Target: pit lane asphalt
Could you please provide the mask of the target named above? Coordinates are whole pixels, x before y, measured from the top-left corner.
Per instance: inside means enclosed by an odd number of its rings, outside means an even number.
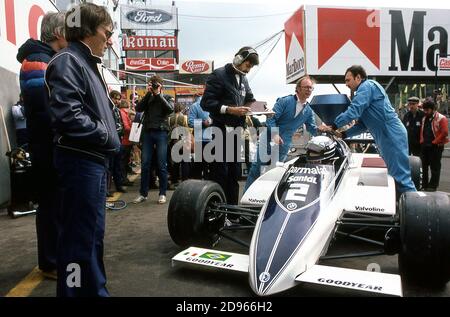
[[[104,258],[108,282],[107,286],[112,296],[139,297],[147,296],[178,297],[198,296],[219,297],[227,296],[231,297],[254,296],[248,284],[248,275],[240,273],[223,272],[181,267],[171,267],[171,258],[182,250],[172,242],[168,232],[166,222],[168,203],[164,205],[157,205],[158,190],[151,190],[148,201],[137,205],[129,203],[127,208],[121,211],[107,211]],[[37,266],[35,220],[34,215],[13,219],[9,218],[4,210],[0,214],[0,259],[0,296],[5,296],[22,281],[21,286],[27,283],[31,297],[52,297],[56,295],[56,282],[46,279],[34,279],[34,284],[26,277]],[[322,264],[365,270],[370,263],[378,263],[384,273],[398,273],[397,256],[378,256],[326,261]],[[337,288],[304,284],[279,295],[284,296],[368,296],[368,294]],[[403,283],[404,296],[450,296],[450,282],[442,289],[428,289]],[[450,158],[442,158],[441,182],[439,190],[450,193]],[[216,249],[226,251],[245,253],[246,249],[222,238]],[[338,252],[354,252],[363,245],[353,242],[338,244],[332,249]],[[121,198],[130,203],[138,194],[139,179],[137,179],[134,186],[128,188],[128,193],[123,194]],[[26,291],[15,291],[15,296],[26,295]],[[168,202],[173,192],[168,191]]]

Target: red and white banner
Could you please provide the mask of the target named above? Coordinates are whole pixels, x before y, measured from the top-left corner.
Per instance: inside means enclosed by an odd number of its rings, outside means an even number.
[[[439,71],[450,71],[450,58],[445,58],[441,57],[440,59],[439,57]]]
[[[294,82],[301,77],[305,75],[305,45],[304,22],[304,11],[303,6],[292,15],[292,16],[285,24],[285,37],[286,59],[286,78],[287,82]]]
[[[212,73],[213,67],[213,61],[191,60],[187,60],[183,61],[180,61],[180,65],[179,72],[181,74],[208,74]]]
[[[16,59],[17,52],[19,48],[24,42],[30,38],[39,39],[42,19],[46,12],[51,11],[57,11],[55,5],[49,0],[0,0],[0,50],[1,52],[0,67],[8,70],[14,73],[18,73],[20,69],[20,64]]]
[[[174,71],[176,68],[176,62],[175,58],[125,58],[125,69],[135,71]]]
[[[128,37],[124,36],[123,41],[123,50],[164,50],[162,51],[171,50],[178,50],[177,42],[177,38],[174,36],[130,36]]]
[[[304,73],[319,76],[343,76],[346,69],[352,65],[358,64],[364,66],[369,76],[434,76],[437,68],[441,71],[441,66],[436,64],[436,54],[445,54],[449,51],[450,15],[450,10],[399,8],[379,8],[375,9],[360,7],[303,6],[285,23],[286,45],[286,78],[288,83],[293,83]],[[448,61],[439,59],[443,66],[442,70],[449,68]],[[449,76],[450,72],[443,72],[442,76]],[[304,17],[300,14],[304,10]]]

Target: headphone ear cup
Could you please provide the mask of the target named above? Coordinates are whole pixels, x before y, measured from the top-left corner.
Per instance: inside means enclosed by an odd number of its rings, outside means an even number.
[[[235,56],[233,60],[233,64],[236,66],[238,66],[242,64],[244,60],[244,57],[243,59],[242,55],[239,54]]]

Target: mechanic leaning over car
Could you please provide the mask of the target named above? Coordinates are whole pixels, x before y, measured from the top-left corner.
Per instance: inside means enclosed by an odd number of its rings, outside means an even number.
[[[379,149],[380,154],[387,166],[388,172],[395,180],[397,190],[399,194],[410,191],[417,191],[411,178],[411,173],[409,165],[407,131],[392,106],[385,91],[380,84],[373,80],[367,79],[367,75],[365,69],[359,65],[353,65],[346,70],[345,75],[345,84],[354,94],[352,101],[347,110],[336,118],[333,125],[328,128],[335,130],[349,123],[353,120],[359,120],[354,126],[342,133],[342,138],[355,136],[368,130],[372,135]]]
[[[227,149],[227,143],[225,140],[226,133],[237,127],[244,127],[246,114],[250,111],[250,107],[245,107],[244,105],[255,100],[246,77],[252,67],[259,64],[259,57],[257,51],[251,47],[245,46],[236,53],[232,63],[228,63],[223,67],[217,69],[208,77],[204,94],[200,104],[203,110],[209,112],[212,120],[211,126],[218,128],[222,131],[223,141],[223,157],[218,159],[217,155],[215,159],[211,164],[211,172],[210,179],[220,184],[224,191],[228,204],[237,204],[239,196],[239,186],[238,181],[241,174],[241,164],[238,159],[240,155],[240,150],[236,146]],[[233,160],[227,163],[226,156],[227,151],[233,153]],[[215,134],[213,138],[217,137]]]
[[[286,159],[291,143],[293,135],[297,129],[305,124],[308,132],[314,136],[317,135],[318,129],[316,125],[314,113],[307,100],[311,95],[314,88],[314,80],[308,76],[304,76],[297,81],[295,91],[295,95],[289,95],[284,97],[278,98],[273,108],[274,115],[267,119],[266,123],[268,128],[267,132],[261,135],[260,143],[270,141],[271,128],[278,127],[280,134],[275,134],[272,138],[273,142],[280,146],[279,153],[279,161],[283,161]],[[245,185],[244,192],[248,189],[253,182],[261,175],[261,161],[260,152],[261,148],[258,146],[256,161],[253,162]],[[267,152],[270,152],[270,144],[267,144]]]

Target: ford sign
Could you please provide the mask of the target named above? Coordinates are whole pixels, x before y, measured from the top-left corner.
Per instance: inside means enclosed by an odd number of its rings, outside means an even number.
[[[152,10],[146,9],[141,9],[137,10],[134,10],[126,14],[127,19],[133,22],[143,24],[160,24],[165,23],[172,20],[172,15],[163,10],[153,9]]]

